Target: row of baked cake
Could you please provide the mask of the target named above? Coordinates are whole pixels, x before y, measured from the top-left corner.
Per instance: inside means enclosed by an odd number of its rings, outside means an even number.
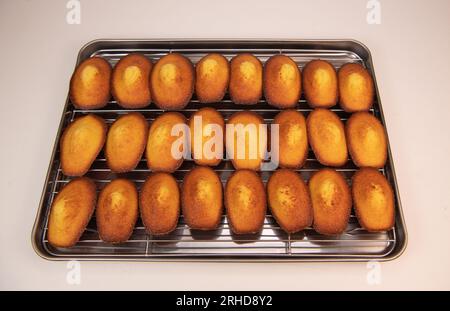
[[[229,227],[234,234],[255,234],[262,230],[268,205],[273,216],[282,229],[288,233],[294,233],[311,227],[319,233],[327,235],[339,235],[346,231],[353,205],[359,224],[368,231],[385,231],[393,227],[395,219],[394,195],[390,186],[385,177],[374,168],[362,168],[353,175],[351,190],[342,174],[332,169],[323,169],[314,173],[307,185],[294,170],[282,169],[274,171],[265,187],[258,173],[251,170],[237,170],[228,178],[224,191],[220,179],[216,172],[207,166],[197,166],[186,175],[180,186],[171,174],[159,172],[149,175],[139,192],[134,183],[126,179],[116,179],[107,184],[100,192],[97,201],[96,186],[91,179],[84,177],[77,178],[69,182],[55,197],[50,212],[47,239],[54,247],[71,247],[77,243],[95,210],[98,235],[104,242],[119,243],[127,241],[132,234],[139,214],[148,233],[152,235],[165,235],[176,229],[181,211],[185,223],[189,228],[197,230],[215,230],[220,226],[225,205]]]
[[[77,67],[71,79],[70,88],[70,99],[77,108],[92,109],[104,107],[110,99],[111,94],[120,106],[127,108],[143,108],[154,102],[157,107],[166,110],[181,110],[189,103],[194,91],[200,103],[214,103],[222,100],[228,90],[232,102],[237,104],[250,105],[255,104],[264,96],[269,104],[282,109],[295,107],[303,93],[310,107],[330,108],[338,103],[346,112],[367,111],[372,106],[374,97],[374,85],[370,73],[359,63],[346,63],[337,72],[332,64],[324,60],[312,60],[305,65],[302,72],[292,58],[282,54],[271,56],[263,65],[257,57],[248,53],[238,54],[229,61],[222,55],[213,53],[206,55],[194,66],[190,60],[181,54],[173,53],[165,55],[154,64],[144,54],[132,53],[120,59],[113,69],[103,57],[89,57]]]
[[[264,124],[264,119],[255,112],[245,111],[237,112],[230,116],[226,122],[220,113],[212,108],[203,108],[192,114],[188,120],[180,112],[165,112],[152,121],[150,126],[142,114],[134,112],[119,117],[108,129],[105,120],[92,114],[77,118],[64,130],[60,143],[60,156],[63,173],[70,176],[82,176],[87,172],[105,144],[105,155],[108,165],[113,172],[125,172],[133,170],[141,159],[145,149],[148,167],[153,171],[172,172],[179,168],[185,158],[191,156],[198,165],[216,166],[221,162],[226,152],[235,169],[245,169],[260,170],[265,160],[270,160],[273,165],[272,170],[279,166],[286,168],[299,168],[303,166],[307,158],[310,145],[319,163],[324,165],[338,167],[342,166],[348,161],[348,150],[354,163],[358,166],[380,168],[384,166],[387,158],[387,140],[384,128],[379,120],[369,112],[354,113],[344,124],[335,112],[327,109],[318,108],[309,113],[306,119],[301,112],[291,109],[281,111],[270,125]],[[216,131],[206,131],[212,125],[216,126]]]

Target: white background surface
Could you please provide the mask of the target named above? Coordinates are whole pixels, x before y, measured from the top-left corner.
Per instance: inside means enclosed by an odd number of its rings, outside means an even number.
[[[56,289],[69,290],[92,289],[198,290],[205,289],[358,289],[450,289],[450,181],[450,94],[450,1],[381,1],[382,15],[381,25],[368,25],[366,21],[366,0],[327,1],[235,1],[151,1],[81,0],[81,25],[67,25],[66,20],[66,1],[0,0],[0,230],[0,289]],[[362,41],[371,49],[391,143],[410,241],[406,251],[398,260],[381,264],[381,285],[369,285],[366,280],[368,269],[365,263],[282,264],[158,263],[129,263],[83,262],[81,266],[81,285],[66,284],[67,263],[45,261],[36,255],[31,247],[30,236],[54,140],[68,89],[68,84],[80,46],[96,38],[339,38],[352,38]]]

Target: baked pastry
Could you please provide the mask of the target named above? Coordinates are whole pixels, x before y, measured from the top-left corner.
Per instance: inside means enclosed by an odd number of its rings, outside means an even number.
[[[314,108],[329,108],[337,104],[338,98],[338,80],[336,71],[332,64],[324,60],[316,59],[307,63],[303,69],[303,89],[306,100],[309,105]]]
[[[395,219],[395,207],[393,190],[384,175],[374,168],[362,168],[353,175],[352,182],[352,195],[357,218],[361,226],[368,231],[374,232],[390,230],[394,225]]]
[[[138,193],[134,183],[126,179],[119,178],[112,181],[102,189],[99,195],[96,211],[96,220],[99,236],[103,241],[113,243],[119,243],[127,241],[131,235],[138,217]]]
[[[233,165],[236,169],[244,169],[259,170],[263,161],[265,152],[267,147],[267,130],[264,124],[264,120],[256,113],[249,111],[241,111],[233,114],[228,120],[226,128],[226,151]]]
[[[81,236],[90,220],[95,208],[96,196],[96,187],[93,181],[85,177],[76,178],[67,183],[57,195],[53,201],[49,216],[47,237],[50,244],[55,247],[67,248],[75,245]]]
[[[161,109],[170,110],[175,110],[182,109],[187,105],[191,98],[194,90],[194,86],[195,74],[193,65],[189,59],[182,55],[177,53],[171,53],[161,58],[153,67],[150,77],[150,87],[152,99],[156,105]]]
[[[263,69],[260,60],[251,54],[246,53],[235,56],[231,61],[231,67],[229,91],[231,99],[234,103],[246,105],[256,104],[260,99],[262,95],[262,85]]]
[[[308,187],[297,172],[287,169],[281,169],[276,171],[271,175],[267,184],[267,191],[268,201],[272,214],[282,229],[288,233],[294,233],[312,225],[313,215],[311,201]]]
[[[337,235],[344,232],[348,223],[352,206],[351,193],[346,181],[342,175],[334,170],[326,168],[314,173],[309,181],[309,188],[312,202],[313,212],[313,228],[319,233],[327,235]]]
[[[170,233],[176,228],[180,212],[180,195],[178,185],[174,177],[167,173],[154,173],[148,177],[142,187],[139,198],[140,212],[141,218],[146,229],[151,235],[161,235]]]
[[[109,129],[107,136],[105,148],[105,155],[108,166],[113,172],[120,173],[131,171],[137,166],[141,158],[147,141],[148,131],[148,124],[145,118],[141,113],[133,112],[120,117],[113,123]]]
[[[309,114],[306,122],[307,124],[308,139],[316,157],[321,164],[329,166],[341,166],[346,163],[348,156],[344,125],[337,115],[333,112],[329,110],[321,108],[317,108]]]
[[[231,230],[236,234],[249,234],[259,232],[262,228],[264,222],[266,211],[266,197],[264,185],[260,177],[256,172],[249,170],[236,170],[229,178],[226,184],[225,193],[225,204],[227,212],[227,217]]]
[[[274,55],[268,59],[264,66],[263,85],[265,98],[270,105],[283,109],[295,107],[300,99],[301,93],[301,74],[297,65],[290,57],[283,55]]]
[[[83,109],[95,109],[105,107],[110,98],[110,82],[112,69],[110,64],[104,59],[100,57],[93,57],[85,60],[77,66],[71,78],[70,85],[70,100],[76,108]]]
[[[146,151],[147,164],[150,169],[154,171],[159,171],[172,172],[179,168],[184,160],[183,153],[178,147],[176,150],[180,151],[179,154],[172,154],[172,145],[182,141],[180,148],[186,146],[187,136],[186,138],[182,132],[177,136],[172,136],[172,131],[175,126],[179,127],[186,124],[186,119],[182,114],[175,112],[166,112],[156,118],[150,127],[147,144]]]
[[[189,124],[191,139],[191,148],[192,156],[196,164],[203,165],[215,166],[219,164],[223,158],[224,130],[224,120],[220,113],[212,108],[202,108],[190,116]]]
[[[374,84],[371,76],[367,70],[362,65],[355,63],[347,63],[340,68],[338,72],[338,78],[340,101],[340,105],[346,112],[368,111],[372,106],[374,97]]]
[[[142,108],[149,105],[151,100],[150,88],[149,86],[150,74],[153,64],[145,55],[137,53],[132,53],[120,59],[113,69],[111,86],[112,94],[119,105],[125,108]]]
[[[93,114],[89,114],[78,118],[67,126],[63,133],[60,141],[61,165],[63,173],[68,176],[82,176],[87,172],[99,153],[103,147],[106,138],[107,128],[105,121],[101,118]]]
[[[282,111],[275,116],[273,123],[278,125],[278,150],[279,166],[286,168],[300,168],[306,161],[308,153],[308,141],[305,117],[298,111],[289,109]],[[276,146],[271,146],[272,155],[275,150]]]
[[[204,103],[213,103],[222,100],[227,90],[230,78],[230,68],[228,60],[222,55],[215,53],[211,53],[203,57],[196,65],[196,76],[195,89],[199,102]]]
[[[182,187],[182,209],[185,223],[192,229],[205,230],[211,230],[216,229],[220,222],[223,210],[223,203],[222,184],[220,179],[216,172],[210,168],[205,166],[197,166],[185,175]]]
[[[353,113],[346,123],[346,137],[349,151],[353,161],[358,167],[368,167],[381,168],[385,165],[387,157],[387,140],[384,128],[379,120],[371,114],[367,112],[356,112],[358,113]]]

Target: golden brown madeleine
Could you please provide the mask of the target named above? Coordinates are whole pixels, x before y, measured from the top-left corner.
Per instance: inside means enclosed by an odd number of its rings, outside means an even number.
[[[111,88],[113,96],[119,105],[125,108],[140,108],[148,106],[150,104],[151,98],[149,82],[150,78],[150,74],[152,67],[152,63],[145,55],[137,53],[132,53],[120,59],[113,69]]]
[[[338,72],[338,79],[340,100],[340,104],[343,109],[348,112],[367,111],[372,107],[374,96],[374,86],[372,77],[366,69],[362,65],[355,63],[347,63],[340,68]]]
[[[219,177],[215,171],[208,167],[202,166],[198,166],[191,170],[184,178],[182,188],[182,209],[185,221],[188,226],[193,229],[204,230],[211,230],[216,229],[220,222],[223,209],[223,201],[222,184]]]
[[[368,167],[381,168],[385,165],[387,157],[387,140],[384,128],[379,120],[371,114],[367,112],[358,112],[353,114],[348,120],[346,124],[346,135],[349,151],[353,161],[358,167]]]
[[[82,176],[87,172],[99,153],[103,147],[106,138],[107,128],[105,121],[101,118],[92,114],[87,115],[76,119],[71,123],[70,123],[64,131],[60,140],[61,158],[61,165],[63,173],[68,176]]]
[[[247,105],[256,104],[260,99],[262,95],[262,85],[263,69],[260,60],[251,54],[245,53],[235,56],[231,61],[231,69],[229,90],[232,101],[237,104],[243,104]]]
[[[176,228],[180,212],[180,195],[178,185],[174,177],[167,173],[154,173],[148,177],[142,187],[139,198],[140,210],[141,219],[148,232],[153,235],[161,235],[170,233]]]
[[[352,182],[352,194],[356,215],[361,226],[368,231],[374,232],[381,231],[385,231],[390,229],[394,226],[395,218],[395,207],[393,191],[389,183],[384,176],[377,170],[373,168],[362,168],[353,175]]]
[[[171,110],[183,109],[188,103],[192,96],[194,89],[195,74],[193,65],[189,59],[182,55],[177,53],[171,53],[161,58],[154,66],[151,72],[150,85],[152,99],[157,106],[162,109]]]
[[[220,113],[212,108],[202,108],[190,116],[189,125],[191,137],[191,148],[192,156],[196,164],[203,165],[215,166],[219,164],[223,158],[224,130],[224,120]]]
[[[172,145],[181,139],[185,141],[189,138],[183,137],[181,132],[178,136],[172,136],[171,134],[173,127],[178,127],[182,125],[186,125],[186,119],[182,114],[175,112],[167,112],[164,113],[154,120],[150,127],[147,143],[146,151],[147,165],[151,170],[156,171],[172,172],[179,168],[183,162],[184,158],[183,157],[177,158],[177,155],[172,154]]]
[[[317,59],[311,61],[306,64],[303,70],[303,90],[307,101],[310,106],[314,108],[329,108],[337,104],[338,96],[338,80],[336,71],[332,64],[324,60]]]
[[[309,179],[309,188],[312,202],[313,212],[313,228],[319,233],[327,235],[337,235],[344,232],[348,223],[352,206],[351,193],[346,181],[342,175],[334,170],[326,168],[318,171]]]
[[[266,197],[264,185],[260,177],[256,172],[249,170],[237,170],[228,179],[225,190],[225,204],[227,212],[227,218],[232,231],[237,234],[243,234],[258,233],[262,228],[266,212]]]
[[[279,163],[281,167],[288,168],[299,168],[304,164],[308,154],[308,141],[305,117],[299,112],[295,110],[284,110],[277,114],[274,119],[273,123],[278,124],[279,128],[278,146],[279,150]]]
[[[70,99],[74,106],[81,109],[95,109],[104,107],[110,99],[110,82],[112,69],[110,64],[104,59],[100,57],[93,57],[87,59],[77,66],[72,76],[70,83]]]
[[[275,55],[268,59],[264,66],[263,83],[265,97],[268,103],[271,105],[282,109],[295,107],[301,95],[301,74],[297,65],[290,57],[283,55]]]
[[[260,170],[260,168],[264,158],[264,153],[267,147],[267,129],[264,125],[264,120],[256,113],[249,111],[241,111],[233,114],[228,120],[226,128],[226,151],[232,162],[233,166],[237,169],[243,169]]]
[[[281,169],[274,172],[269,179],[267,186],[267,192],[269,205],[272,213],[277,222],[283,230],[289,233],[294,233],[304,229],[312,224],[313,218],[312,206],[308,187],[298,173],[288,169]]]
[[[85,177],[80,177],[72,180],[61,189],[53,201],[49,217],[47,238],[50,244],[55,247],[61,247],[65,248],[74,246],[78,241],[90,220],[95,208],[96,196],[96,187],[93,181]]]
[[[197,97],[201,103],[212,103],[222,100],[227,90],[230,78],[230,69],[228,60],[222,55],[215,53],[211,53],[203,57],[196,65],[196,77],[195,88]]]
[[[114,172],[121,173],[133,170],[139,162],[141,158],[147,141],[148,131],[148,124],[145,118],[142,114],[135,112],[120,116],[110,127],[107,136],[105,150],[105,155],[109,168]]]
[[[102,189],[99,195],[96,211],[96,217],[97,229],[100,237],[103,241],[113,243],[120,243],[128,240],[132,233],[138,216],[138,193],[134,183],[126,179],[116,179],[112,181]]]
[[[310,113],[306,121],[307,125],[308,139],[316,157],[321,164],[331,166],[341,166],[345,164],[348,156],[345,133],[344,126],[342,122],[336,114],[328,109],[317,108]]]

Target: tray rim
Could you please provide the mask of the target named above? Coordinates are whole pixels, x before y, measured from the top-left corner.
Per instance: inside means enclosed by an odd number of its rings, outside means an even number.
[[[284,38],[280,39],[252,38],[169,38],[147,39],[117,39],[119,38],[110,39],[98,38],[85,43],[79,50],[74,68],[78,65],[85,50],[97,44],[103,43],[124,42],[130,43],[133,42],[173,43],[177,44],[184,43],[247,43],[269,44],[286,43],[350,43],[360,47],[367,55],[367,60],[370,64],[380,113],[380,117],[385,127],[388,145],[388,158],[395,186],[393,189],[398,200],[397,216],[401,221],[404,236],[399,249],[395,252],[395,248],[384,257],[358,256],[360,255],[335,255],[328,257],[314,257],[314,255],[303,257],[288,257],[278,258],[262,255],[261,258],[253,257],[246,258],[220,257],[209,257],[197,258],[193,256],[180,257],[160,256],[143,256],[137,257],[124,255],[119,257],[100,257],[78,256],[74,255],[57,257],[43,251],[39,246],[37,242],[38,234],[39,218],[43,211],[47,185],[49,181],[56,152],[59,143],[59,139],[64,122],[64,118],[69,104],[69,92],[67,92],[66,101],[64,105],[55,137],[46,175],[42,189],[41,195],[31,234],[31,242],[33,249],[37,255],[43,259],[50,261],[69,261],[73,260],[82,261],[137,262],[176,262],[245,263],[269,263],[322,262],[366,262],[370,261],[385,262],[391,261],[399,258],[406,250],[408,243],[408,235],[395,168],[395,165],[390,146],[390,140],[379,91],[371,51],[366,45],[359,41],[354,39],[304,39]]]

